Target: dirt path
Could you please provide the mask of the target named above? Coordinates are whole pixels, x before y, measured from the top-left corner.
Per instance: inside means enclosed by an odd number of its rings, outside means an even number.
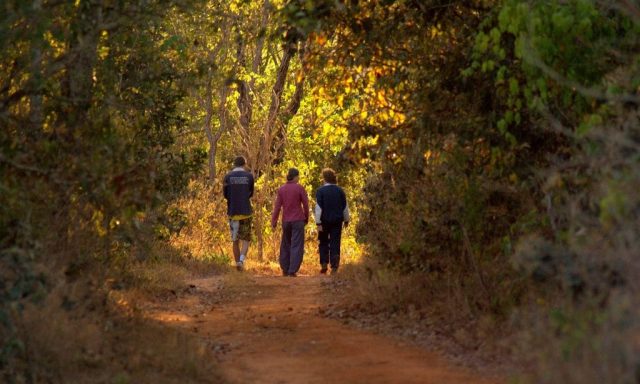
[[[172,326],[182,327],[198,334],[207,340],[215,353],[226,377],[233,383],[438,383],[496,383],[458,367],[452,366],[440,356],[416,347],[405,345],[399,341],[350,327],[335,320],[321,317],[319,311],[321,301],[317,298],[324,293],[322,282],[330,276],[302,276],[295,278],[239,274],[192,280],[190,288],[175,301],[157,305],[148,312],[149,316]]]

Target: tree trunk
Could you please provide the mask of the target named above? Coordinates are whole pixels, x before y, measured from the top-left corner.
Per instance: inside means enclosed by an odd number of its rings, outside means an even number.
[[[91,2],[80,1],[78,5],[77,12],[71,27],[72,32],[69,44],[70,59],[66,67],[66,71],[62,86],[64,95],[66,99],[68,114],[63,117],[66,121],[66,131],[64,136],[71,139],[78,126],[86,123],[91,103],[93,88],[93,71],[96,63],[99,32],[95,26],[100,24],[101,12],[101,7]]]
[[[215,184],[216,174],[215,159],[217,147],[217,143],[214,136],[212,126],[213,115],[212,76],[211,70],[210,69],[207,78],[205,100],[205,117],[204,128],[209,146],[208,153],[208,178],[211,186]]]
[[[42,58],[43,36],[36,36],[32,42],[30,72],[31,93],[29,103],[29,125],[27,133],[32,140],[41,134],[44,120],[42,88],[43,77],[42,70]],[[37,20],[36,24],[39,24],[42,10],[42,2],[39,0],[33,2],[33,8],[37,15]]]
[[[206,85],[205,120],[204,128],[209,145],[208,154],[208,167],[209,173],[208,178],[211,185],[214,185],[217,176],[216,161],[217,146],[220,139],[227,128],[228,124],[228,116],[226,107],[226,103],[228,94],[228,87],[225,83],[220,90],[220,97],[218,107],[219,128],[214,132],[213,129],[213,117],[214,113],[213,98],[212,73],[210,72]]]
[[[286,136],[286,128],[293,117],[297,114],[304,96],[304,85],[306,78],[304,64],[308,46],[306,43],[299,54],[301,59],[302,67],[296,77],[296,88],[286,108],[283,110],[275,124],[276,124],[271,145],[271,152],[273,156],[271,163],[272,167],[284,161]]]
[[[282,97],[291,61],[296,52],[296,44],[289,42],[285,42],[283,56],[278,69],[276,79],[272,88],[271,99],[268,116],[264,126],[260,142],[256,165],[260,170],[265,171],[272,160],[273,154],[271,150],[279,112],[282,101]]]

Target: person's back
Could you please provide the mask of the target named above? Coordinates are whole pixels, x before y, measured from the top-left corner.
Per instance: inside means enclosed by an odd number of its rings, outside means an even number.
[[[254,184],[253,175],[240,167],[236,167],[224,176],[224,185],[223,190],[224,196],[227,201],[227,213],[230,217],[250,215],[252,214],[252,209],[250,201],[254,191]]]
[[[308,207],[306,213],[304,207],[309,205],[306,192],[302,186],[296,182],[290,181],[280,187],[277,193],[277,200],[280,204],[283,212],[282,222],[302,221],[300,220],[308,221]],[[278,212],[281,208],[276,206],[276,212]]]
[[[337,224],[345,221],[345,208],[347,207],[346,196],[342,188],[335,184],[326,184],[317,190],[316,197],[316,202],[321,208],[320,222],[324,224]]]

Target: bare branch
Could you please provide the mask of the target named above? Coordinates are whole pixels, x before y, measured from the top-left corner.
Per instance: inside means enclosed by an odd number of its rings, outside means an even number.
[[[262,66],[262,61],[264,44],[266,35],[266,29],[268,24],[269,18],[269,12],[270,4],[269,0],[264,0],[263,4],[260,27],[259,32],[258,30],[259,35],[257,39],[253,60],[252,67],[252,73],[253,77],[250,84],[250,88],[254,88],[255,80],[255,74],[259,73]]]
[[[239,122],[240,133],[244,141],[249,136],[250,124],[252,116],[252,104],[250,90],[246,81],[239,79],[235,79],[239,95],[237,102],[237,106],[240,113]],[[236,65],[242,69],[245,65],[246,60],[245,55],[245,44],[243,38],[238,38],[238,44],[236,58]]]

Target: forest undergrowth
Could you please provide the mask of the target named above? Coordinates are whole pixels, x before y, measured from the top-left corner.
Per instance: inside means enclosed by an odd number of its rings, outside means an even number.
[[[343,242],[345,308],[408,319],[396,329],[402,335],[413,322],[440,333],[464,349],[509,356],[523,368],[516,380],[525,383],[636,383],[640,364],[638,280],[640,123],[640,7],[634,1],[433,0],[309,1],[305,0],[126,2],[7,0],[0,5],[0,339],[0,373],[6,382],[64,382],[68,376],[105,382],[138,382],[165,372],[167,379],[216,380],[215,367],[203,365],[197,341],[173,331],[157,338],[157,353],[137,354],[159,330],[137,318],[136,302],[145,298],[168,299],[183,289],[187,277],[224,273],[231,263],[225,207],[220,180],[235,155],[245,156],[257,182],[253,199],[254,227],[248,272],[277,274],[278,232],[268,226],[274,195],[289,167],[297,167],[312,204],[323,167],[335,168],[354,217]],[[304,274],[317,273],[314,227],[308,226]],[[168,360],[165,371],[145,371]],[[170,349],[196,351],[171,355]]]

